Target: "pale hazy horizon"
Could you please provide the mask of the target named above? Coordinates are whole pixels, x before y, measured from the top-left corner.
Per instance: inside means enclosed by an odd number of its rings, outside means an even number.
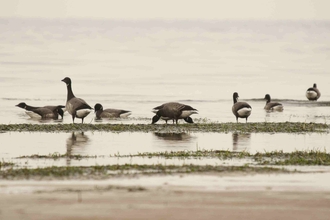
[[[258,0],[244,1],[234,0],[229,2],[216,0],[195,1],[183,0],[179,1],[171,0],[165,1],[141,0],[137,1],[129,0],[118,1],[98,0],[94,1],[78,0],[59,0],[55,1],[41,0],[31,0],[27,1],[21,0],[13,0],[9,1],[0,1],[0,17],[40,18],[79,18],[102,19],[131,19],[135,20],[154,19],[187,19],[220,20],[230,19],[241,20],[248,20],[246,19],[257,20],[263,19],[270,20],[330,20],[330,13],[328,13],[330,2],[326,0],[293,0],[289,1],[281,0]]]

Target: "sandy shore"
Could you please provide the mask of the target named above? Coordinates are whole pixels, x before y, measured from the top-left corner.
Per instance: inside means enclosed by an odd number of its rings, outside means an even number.
[[[1,195],[0,202],[0,218],[13,220],[18,219],[71,219],[154,219],[217,219],[221,218],[236,219],[296,219],[305,220],[329,219],[330,213],[330,193],[318,192],[215,192],[206,192],[176,189],[149,189],[142,191],[113,190],[106,192],[86,192],[80,193],[76,192],[20,194],[8,195]],[[73,185],[72,189],[77,189]]]
[[[316,175],[314,181],[302,181],[310,184],[301,184],[299,179],[307,176],[270,175],[242,176],[230,176],[224,177],[214,176],[188,175],[186,176],[169,176],[117,179],[102,181],[0,181],[0,220],[33,219],[95,219],[185,219],[217,219],[221,218],[236,219],[294,219],[307,220],[329,219],[330,213],[330,189],[315,185],[319,181]],[[261,178],[268,179],[270,184],[264,181],[260,183]],[[276,178],[281,179],[281,183],[272,180]],[[247,187],[240,187],[243,185],[250,185]]]

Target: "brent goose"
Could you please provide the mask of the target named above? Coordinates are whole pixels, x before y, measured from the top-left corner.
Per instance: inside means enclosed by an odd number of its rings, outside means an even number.
[[[275,102],[271,102],[271,98],[269,94],[266,94],[264,98],[265,99],[267,100],[266,104],[264,108],[265,110],[270,111],[283,111],[283,105],[281,103]]]
[[[244,102],[238,102],[238,97],[239,97],[237,92],[234,92],[233,95],[233,103],[234,103],[232,107],[232,111],[233,113],[236,117],[236,121],[238,122],[238,118],[246,118],[246,123],[248,118],[251,114],[252,108],[248,103]]]
[[[308,100],[313,100],[315,101],[319,99],[321,95],[321,94],[318,88],[317,89],[317,84],[315,83],[314,82],[313,87],[308,88],[306,92],[306,96]]]
[[[176,124],[177,124],[179,119],[183,119],[188,123],[193,123],[193,119],[189,116],[193,114],[198,114],[197,110],[188,105],[183,104],[176,102],[170,102],[156,107],[151,111],[157,114],[152,118],[152,124],[155,124],[160,118],[166,121],[166,125],[168,120],[173,120],[173,125],[175,120]]]
[[[96,119],[107,118],[111,118],[128,117],[130,114],[131,116],[131,111],[116,109],[103,109],[103,107],[100,103],[96,103],[98,104],[95,104],[94,109],[96,117]]]
[[[51,106],[37,107],[28,105],[24,102],[22,102],[16,105],[16,106],[26,110],[26,114],[27,114],[32,118],[51,119],[58,119],[58,115],[60,115],[63,120],[63,115],[64,113],[62,109],[62,108],[66,107],[62,105],[55,106]]]
[[[67,87],[67,96],[66,109],[72,116],[73,122],[74,124],[74,121],[75,117],[83,119],[82,120],[82,124],[83,122],[85,117],[92,111],[92,107],[89,106],[83,99],[75,97],[73,93],[71,84],[72,84],[71,80],[69,77],[65,77],[62,81],[66,83]]]

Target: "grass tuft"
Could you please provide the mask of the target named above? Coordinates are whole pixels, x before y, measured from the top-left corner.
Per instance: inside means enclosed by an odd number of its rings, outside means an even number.
[[[226,133],[235,131],[240,132],[254,132],[275,133],[273,132],[290,133],[315,132],[329,132],[329,124],[313,123],[291,122],[275,123],[261,122],[263,123],[210,123],[180,124],[176,125],[168,124],[157,124],[153,125],[149,124],[18,124],[0,125],[0,132],[16,131],[20,132],[24,131],[35,132],[60,132],[83,131],[96,131],[119,132],[164,132],[171,133],[194,132],[222,132]]]
[[[288,171],[283,169],[264,167],[251,167],[247,165],[241,166],[229,166],[195,165],[191,164],[187,165],[164,165],[160,164],[150,165],[128,164],[120,165],[93,166],[83,167],[85,166],[71,167],[58,167],[54,166],[50,167],[30,169],[26,168],[16,169],[8,169],[0,172],[0,178],[3,179],[102,179],[126,175],[133,175],[142,174],[146,175],[163,174],[172,174],[195,173],[207,173],[211,172],[216,173],[230,173],[234,172],[255,173],[283,172],[287,173]]]

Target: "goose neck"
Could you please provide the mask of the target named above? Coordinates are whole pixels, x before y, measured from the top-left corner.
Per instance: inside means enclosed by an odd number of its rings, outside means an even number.
[[[72,90],[71,84],[68,84],[67,87],[67,101],[69,101],[71,99],[75,97]]]
[[[233,102],[234,104],[237,103],[237,97],[233,96]]]

